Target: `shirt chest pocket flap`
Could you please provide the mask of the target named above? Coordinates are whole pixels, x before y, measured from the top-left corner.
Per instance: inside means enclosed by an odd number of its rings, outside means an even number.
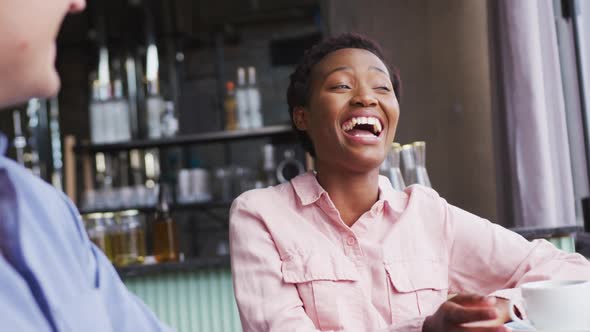
[[[403,316],[408,315],[429,315],[435,312],[441,304],[447,300],[448,292],[448,268],[445,263],[434,260],[425,260],[399,261],[386,261],[384,264],[390,283],[391,288],[390,295],[390,302],[392,307],[392,311],[398,313]]]
[[[283,281],[296,286],[307,314],[323,330],[337,330],[342,328],[343,313],[349,311],[349,305],[362,296],[360,288],[357,283],[359,279],[359,273],[355,265],[350,259],[343,255],[320,253],[297,253],[284,260],[282,264]]]

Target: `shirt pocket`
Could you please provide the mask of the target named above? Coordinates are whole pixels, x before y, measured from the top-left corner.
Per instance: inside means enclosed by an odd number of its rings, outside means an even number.
[[[439,307],[443,303],[447,300],[448,292],[448,270],[447,265],[437,261],[427,260],[418,260],[414,261],[401,261],[399,262],[391,261],[383,263],[389,280],[390,292],[389,291],[391,311],[394,321],[419,316],[424,316],[433,314]]]
[[[354,301],[359,301],[362,297],[361,291],[357,284],[359,274],[354,263],[345,256],[312,253],[308,254],[297,254],[290,257],[282,263],[283,282],[296,285],[306,313],[320,330],[339,331],[345,327],[343,319],[362,319],[362,317],[350,317],[350,308],[355,305]]]

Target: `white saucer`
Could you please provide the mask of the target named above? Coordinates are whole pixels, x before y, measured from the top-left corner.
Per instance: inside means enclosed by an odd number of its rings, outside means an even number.
[[[511,323],[507,323],[504,325],[512,330],[510,331],[519,332],[590,332],[590,330],[583,330],[569,331],[565,330],[547,331],[543,331],[532,328],[529,328],[523,325],[516,322],[509,322]]]
[[[516,332],[535,331],[535,329],[531,329],[516,322],[508,322],[510,323],[506,323],[505,326],[506,327],[510,328],[510,330]]]

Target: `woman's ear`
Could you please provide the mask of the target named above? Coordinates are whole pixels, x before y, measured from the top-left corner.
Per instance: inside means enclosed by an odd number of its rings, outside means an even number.
[[[308,114],[305,108],[301,106],[299,106],[294,108],[292,116],[295,127],[299,130],[303,131],[307,130],[307,118]]]

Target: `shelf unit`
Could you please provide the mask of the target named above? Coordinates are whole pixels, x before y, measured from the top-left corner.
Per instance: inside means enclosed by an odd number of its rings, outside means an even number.
[[[212,143],[229,142],[233,141],[255,139],[268,137],[271,138],[286,138],[284,139],[294,138],[294,132],[290,125],[275,125],[261,128],[230,131],[219,131],[180,136],[171,138],[154,139],[136,140],[127,142],[104,144],[98,144],[82,143],[74,147],[74,152],[79,153],[113,152],[137,149],[165,148],[186,146]]]
[[[80,159],[83,166],[82,178],[87,189],[92,181],[92,155],[99,152],[108,153],[122,152],[137,149],[163,149],[177,147],[184,147],[216,143],[229,143],[239,141],[267,138],[281,142],[296,142],[296,134],[290,125],[274,125],[260,128],[230,131],[217,131],[159,139],[144,139],[125,142],[104,144],[94,144],[87,142],[77,143],[75,137],[69,136],[64,139],[64,158],[66,172],[65,176],[67,185],[65,192],[75,203],[77,196],[77,185],[78,177],[76,173],[76,160]],[[186,204],[190,208],[205,208],[209,206],[220,206],[227,203],[204,203],[202,204]],[[154,207],[138,207],[139,210],[149,211]]]
[[[212,201],[208,202],[182,203],[172,204],[171,209],[175,211],[184,211],[197,210],[217,208],[228,208],[232,205],[230,201]],[[108,208],[86,209],[82,208],[78,210],[82,214],[96,213],[113,212],[118,212],[128,210],[137,210],[143,213],[152,213],[156,211],[156,206],[125,206],[127,207],[112,208]]]

